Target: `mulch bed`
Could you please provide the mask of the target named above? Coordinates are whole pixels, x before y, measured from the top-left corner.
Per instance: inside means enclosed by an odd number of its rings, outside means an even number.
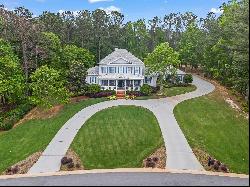
[[[201,164],[204,168],[206,171],[219,172],[223,172],[227,173],[230,172],[228,168],[224,164],[219,161],[215,159],[213,159],[215,162],[215,164],[214,164],[210,166],[208,166],[209,158],[213,158],[209,154],[202,150],[197,148],[194,148],[193,151],[196,157]],[[216,163],[217,161],[219,164],[218,168],[216,168]],[[227,169],[227,171],[223,170],[224,168],[225,166]]]
[[[37,162],[39,158],[42,154],[42,152],[37,152],[33,154],[24,160],[21,161],[14,165],[10,167],[5,171],[1,174],[5,175],[9,175],[22,174],[26,174],[33,165]]]
[[[166,160],[167,156],[166,154],[166,150],[165,146],[162,146],[162,147],[158,149],[152,154],[150,156],[143,160],[143,167],[146,168],[154,168],[165,169],[166,167]]]
[[[71,163],[65,164],[61,164],[61,168],[60,171],[69,171],[84,170],[84,167],[78,155],[71,149],[69,149],[66,154],[65,157],[66,158],[71,160],[71,159],[73,160],[69,162]]]

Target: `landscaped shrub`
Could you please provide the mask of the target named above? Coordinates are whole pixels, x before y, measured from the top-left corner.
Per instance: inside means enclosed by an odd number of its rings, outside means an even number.
[[[156,167],[156,163],[152,161],[147,161],[146,163],[146,167],[149,168],[155,168]]]
[[[228,169],[226,165],[221,165],[220,168],[221,171],[227,173],[228,173]]]
[[[3,114],[1,114],[0,119],[0,130],[2,130],[6,131],[11,129],[14,125],[16,123],[26,115],[33,107],[32,105],[28,104],[22,104],[20,105],[19,105],[14,109],[10,111]]]
[[[138,97],[145,96],[139,91],[127,91],[127,95],[131,96],[135,96]]]
[[[64,157],[61,159],[61,163],[62,165],[66,165],[72,163],[73,163],[73,159],[71,158]]]
[[[159,158],[158,157],[154,157],[152,160],[157,163],[159,160]]]
[[[86,95],[89,96],[91,98],[98,98],[109,97],[114,95],[117,93],[115,91],[107,90],[106,91],[102,91],[98,93],[94,94],[90,94]]]
[[[153,90],[152,93],[156,93],[154,94],[158,93],[159,90],[160,92],[160,86],[155,86],[157,87],[152,87]]]
[[[186,74],[184,77],[184,83],[189,84],[191,84],[193,81],[193,76],[190,74]]]
[[[72,162],[68,164],[67,163],[67,168],[70,169],[74,168],[74,163]]]
[[[140,90],[143,95],[148,96],[152,94],[153,93],[153,89],[150,85],[144,84],[141,88]]]
[[[89,96],[96,94],[101,92],[101,86],[96,84],[90,84],[92,85],[87,85],[86,90],[86,95]]]
[[[67,157],[63,157],[61,160],[61,164],[64,165],[66,165],[68,162],[68,158]]]

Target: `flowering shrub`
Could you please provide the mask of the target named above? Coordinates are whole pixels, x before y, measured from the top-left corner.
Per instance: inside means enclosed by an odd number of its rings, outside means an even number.
[[[117,97],[114,95],[110,96],[107,98],[110,100],[117,100]]]

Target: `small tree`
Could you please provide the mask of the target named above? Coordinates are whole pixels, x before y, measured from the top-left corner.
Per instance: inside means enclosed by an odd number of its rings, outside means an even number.
[[[24,95],[25,84],[24,83],[24,78],[19,61],[18,57],[16,56],[12,50],[11,45],[4,41],[5,40],[0,39],[0,104],[3,103],[3,104],[7,103],[16,102],[22,99],[23,99]]]
[[[158,73],[159,75],[159,79],[160,89],[162,92],[165,77],[169,74],[173,75],[176,74],[176,68],[174,68],[180,64],[179,55],[178,53],[173,50],[174,49],[170,47],[168,43],[163,43],[158,46],[155,49],[152,53],[148,54],[147,58],[145,59],[145,63],[148,69],[148,73]]]
[[[193,78],[192,74],[186,74],[184,77],[184,83],[189,84],[191,84],[193,82]]]
[[[60,104],[67,103],[69,99],[69,93],[67,89],[65,87],[65,82],[62,78],[59,72],[52,68],[50,68],[46,65],[45,65],[36,70],[31,76],[31,81],[30,88],[32,92],[32,94],[30,97],[31,102],[43,108],[50,108],[56,104]]]
[[[86,86],[86,80],[87,70],[83,62],[74,61],[70,63],[70,66],[68,74],[68,86],[69,90],[75,94],[76,95],[82,94],[85,90],[84,90]]]

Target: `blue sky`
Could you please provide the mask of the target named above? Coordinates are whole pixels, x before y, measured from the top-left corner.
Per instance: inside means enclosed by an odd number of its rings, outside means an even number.
[[[122,12],[125,16],[126,21],[134,21],[141,18],[150,19],[156,16],[162,17],[166,14],[173,12],[182,12],[191,11],[200,17],[205,17],[208,12],[212,10],[212,11],[220,15],[219,7],[223,2],[227,2],[227,0],[0,0],[0,4],[4,4],[10,10],[18,6],[24,6],[32,11],[35,15],[39,15],[45,10],[55,12],[66,10],[76,11],[85,9],[92,10],[99,8],[105,9],[106,11],[115,10]]]

